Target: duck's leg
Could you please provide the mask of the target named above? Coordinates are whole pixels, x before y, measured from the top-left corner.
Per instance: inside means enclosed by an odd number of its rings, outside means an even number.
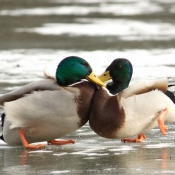
[[[166,130],[168,130],[168,129],[164,124],[164,120],[163,119],[166,115],[168,111],[168,110],[166,107],[160,114],[160,116],[159,114],[157,121],[158,119],[158,124],[160,131],[162,134],[166,135]]]
[[[48,145],[61,145],[70,144],[70,143],[74,144],[76,142],[73,140],[49,140],[51,141],[47,141]]]
[[[130,138],[126,138],[120,140],[125,143],[126,142],[142,142],[142,139],[146,139],[146,137],[144,133],[140,134],[139,134],[137,138],[132,139]]]
[[[29,145],[26,139],[25,138],[23,130],[20,128],[18,131],[18,133],[23,145],[25,148],[34,149],[44,148],[44,144],[33,145]]]

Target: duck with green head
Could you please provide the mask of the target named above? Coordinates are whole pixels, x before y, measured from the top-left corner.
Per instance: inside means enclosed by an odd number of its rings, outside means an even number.
[[[16,90],[3,95],[0,98],[0,103],[4,108],[4,113],[1,118],[1,128],[2,132],[1,139],[10,145],[22,145],[26,148],[32,148],[36,149],[45,146],[43,144],[35,145],[30,145],[29,143],[44,141],[46,141],[50,144],[60,145],[75,142],[72,140],[63,141],[55,139],[75,131],[85,124],[88,120],[90,109],[91,100],[96,90],[96,85],[103,86],[104,84],[93,74],[92,69],[86,60],[75,56],[64,58],[58,65],[56,72],[56,79],[46,79],[28,84]],[[82,81],[83,79],[87,79],[93,83],[86,81]]]
[[[114,95],[128,87],[132,77],[133,72],[133,68],[131,62],[128,60],[124,58],[119,58],[117,59],[116,59],[106,68],[105,72],[101,74],[98,78],[102,81],[104,82],[108,80],[112,79],[112,82],[108,83],[107,83],[106,87],[109,91],[110,93]]]
[[[154,80],[144,81],[128,86],[132,76],[132,64],[126,59],[115,59],[111,64],[104,73],[99,76],[99,77],[103,82],[112,79],[112,83],[108,83],[107,88],[100,87],[96,92],[93,98],[91,106],[91,111],[89,119],[90,127],[99,135],[106,138],[120,138],[124,141],[133,142],[141,141],[145,137],[144,133],[150,130],[156,126],[159,126],[160,130],[165,136],[167,128],[164,124],[164,122],[171,122],[175,120],[175,106],[171,99],[163,92],[167,92],[168,84],[168,78]],[[137,135],[139,136],[135,139],[125,138],[130,137]]]

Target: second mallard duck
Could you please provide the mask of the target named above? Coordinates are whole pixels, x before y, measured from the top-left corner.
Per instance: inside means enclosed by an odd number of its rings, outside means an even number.
[[[175,120],[175,106],[171,99],[163,93],[167,91],[168,85],[168,78],[154,80],[144,81],[139,82],[132,85],[128,87],[132,74],[132,66],[130,62],[126,59],[116,59],[106,70],[99,78],[103,81],[108,80],[112,78],[113,82],[106,85],[109,91],[105,88],[102,87],[97,90],[92,100],[90,117],[89,118],[90,127],[99,135],[106,138],[120,138],[124,141],[134,142],[141,141],[145,137],[144,133],[148,131],[157,126],[159,126],[160,130],[165,136],[167,128],[164,124],[164,122],[171,122]],[[132,137],[136,135],[139,136],[135,139],[130,139],[125,137]],[[120,92],[117,94],[115,93]]]

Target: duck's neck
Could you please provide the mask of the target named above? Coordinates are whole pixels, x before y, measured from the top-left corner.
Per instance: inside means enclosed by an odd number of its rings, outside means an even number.
[[[63,77],[59,76],[59,78],[57,75],[56,80],[57,78],[57,84],[61,86],[67,86],[75,83],[79,80],[76,80],[71,77],[72,78],[66,77],[67,78]]]
[[[113,81],[107,84],[107,88],[111,94],[115,95],[116,94],[128,87],[129,83],[130,82],[124,81],[126,82],[117,81]]]

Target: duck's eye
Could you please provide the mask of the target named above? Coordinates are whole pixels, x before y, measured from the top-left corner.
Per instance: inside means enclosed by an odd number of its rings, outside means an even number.
[[[88,63],[84,62],[80,64],[83,64],[81,65],[88,66]]]
[[[106,76],[106,74],[103,75]]]

